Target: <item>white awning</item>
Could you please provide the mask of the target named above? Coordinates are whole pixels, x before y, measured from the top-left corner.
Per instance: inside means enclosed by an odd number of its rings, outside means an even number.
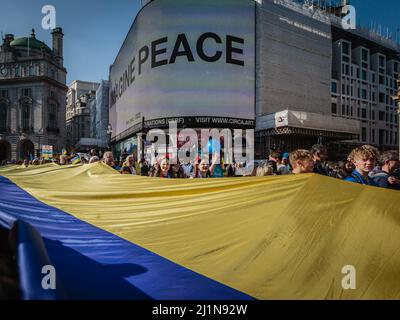
[[[275,129],[285,127],[294,127],[306,129],[325,131],[346,133],[355,134],[359,134],[361,126],[359,121],[355,120],[346,119],[329,115],[325,115],[307,112],[285,110],[283,111],[274,113],[263,116],[257,118],[256,123],[256,130]]]

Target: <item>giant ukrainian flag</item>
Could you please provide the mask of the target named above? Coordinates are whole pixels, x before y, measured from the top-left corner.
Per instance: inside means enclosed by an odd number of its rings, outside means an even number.
[[[293,176],[184,180],[160,179],[122,175],[102,164],[61,167],[56,165],[33,166],[26,168],[12,166],[0,169],[0,220],[9,224],[16,219],[24,220],[34,226],[42,236],[50,259],[56,269],[68,298],[75,299],[400,299],[400,192],[359,185],[312,174]],[[356,290],[345,290],[342,285],[343,279],[342,268],[347,265],[354,266],[356,271]]]

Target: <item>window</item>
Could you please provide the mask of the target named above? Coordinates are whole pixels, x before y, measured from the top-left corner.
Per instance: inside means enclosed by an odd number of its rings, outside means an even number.
[[[385,112],[383,111],[379,111],[379,120],[382,121],[384,120],[385,116]]]
[[[332,93],[337,93],[337,83],[336,82],[332,82],[331,85],[331,89]]]
[[[349,55],[350,49],[349,43],[345,42],[342,42],[342,50],[343,54]]]
[[[380,93],[379,96],[379,102],[381,103],[385,103],[385,94],[384,93]]]
[[[34,66],[30,66],[29,69],[29,76],[34,76],[35,74]]]
[[[336,103],[332,103],[332,113],[335,114],[337,113],[337,104]]]
[[[348,64],[343,64],[342,67],[342,73],[348,76],[350,75],[350,69]]]
[[[20,76],[20,68],[21,67],[17,66],[15,68],[15,76],[18,77]]]
[[[366,117],[366,109],[362,109],[362,118],[365,119]]]
[[[22,105],[22,113],[21,111],[22,119],[22,129],[24,130],[28,130],[30,126],[30,104],[26,102],[25,101]]]
[[[380,67],[384,67],[385,61],[385,60],[384,56],[379,56],[379,65]]]
[[[375,141],[375,129],[372,129],[371,134],[371,139],[374,144]]]
[[[367,79],[367,71],[363,69],[362,72],[362,80],[366,81]]]
[[[25,88],[23,89],[22,90],[22,96],[31,97],[32,95],[32,89],[30,88]]]
[[[4,102],[0,102],[0,131],[5,131],[7,127],[7,112],[8,107],[6,103]]]
[[[362,89],[362,99],[367,99],[367,90],[366,89]]]
[[[52,104],[50,104],[49,107],[48,118],[49,116],[48,123],[49,128],[53,129],[57,128],[57,109],[56,105]]]
[[[369,59],[368,50],[364,49],[362,49],[362,60],[365,61],[369,61]]]
[[[384,85],[385,83],[385,77],[381,75],[379,77],[379,84]]]
[[[366,128],[363,127],[362,130],[362,141],[365,142],[366,141],[366,137],[367,133]]]
[[[376,81],[376,79],[375,74],[372,74],[372,83],[375,83]]]

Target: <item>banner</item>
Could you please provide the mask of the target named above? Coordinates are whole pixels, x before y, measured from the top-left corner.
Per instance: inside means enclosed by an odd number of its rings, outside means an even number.
[[[0,222],[21,219],[35,227],[44,239],[49,256],[64,285],[68,298],[85,299],[282,299],[400,299],[400,223],[399,192],[361,185],[313,174],[282,176],[211,179],[163,179],[124,175],[101,163],[76,166],[59,166],[52,164],[24,167],[11,166],[0,168]]]
[[[53,146],[51,145],[42,145],[42,158],[45,159],[52,159],[53,157]]]

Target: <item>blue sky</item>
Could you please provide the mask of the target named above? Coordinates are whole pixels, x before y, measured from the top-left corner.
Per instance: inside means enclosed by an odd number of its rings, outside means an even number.
[[[393,39],[395,39],[395,33],[398,29],[398,41],[400,42],[400,0],[351,0],[350,3],[356,7],[357,19],[357,23],[367,27],[371,27],[371,22],[373,22],[376,28],[376,30],[378,25],[387,28],[392,32]]]
[[[30,0],[1,0],[1,6],[0,31],[4,33],[13,33],[16,37],[29,36],[33,27],[36,31],[36,37],[40,40],[45,42],[51,49],[51,30],[43,30],[41,26],[42,16],[41,10],[44,5],[51,4],[56,8],[57,25],[63,28],[64,38],[64,60],[68,73],[67,80],[68,84],[75,79],[97,81],[108,78],[109,65],[113,63],[121,45],[140,7],[140,0]]]
[[[51,47],[51,36],[50,31],[46,31],[41,28],[42,15],[41,10],[44,5],[49,4],[55,6],[57,13],[57,25],[62,27],[65,35],[64,48],[64,55],[65,65],[68,71],[67,83],[75,79],[94,81],[108,78],[109,65],[113,62],[124,39],[140,7],[140,0],[25,0],[1,0],[1,10],[0,29],[4,34],[12,33],[17,37],[26,36],[30,34],[32,28],[36,29],[37,39],[44,41]],[[352,0],[351,3],[357,8],[357,22],[369,27],[372,20],[377,25],[387,26],[395,38],[395,31],[400,29],[400,0]],[[400,41],[400,30],[398,36]]]

